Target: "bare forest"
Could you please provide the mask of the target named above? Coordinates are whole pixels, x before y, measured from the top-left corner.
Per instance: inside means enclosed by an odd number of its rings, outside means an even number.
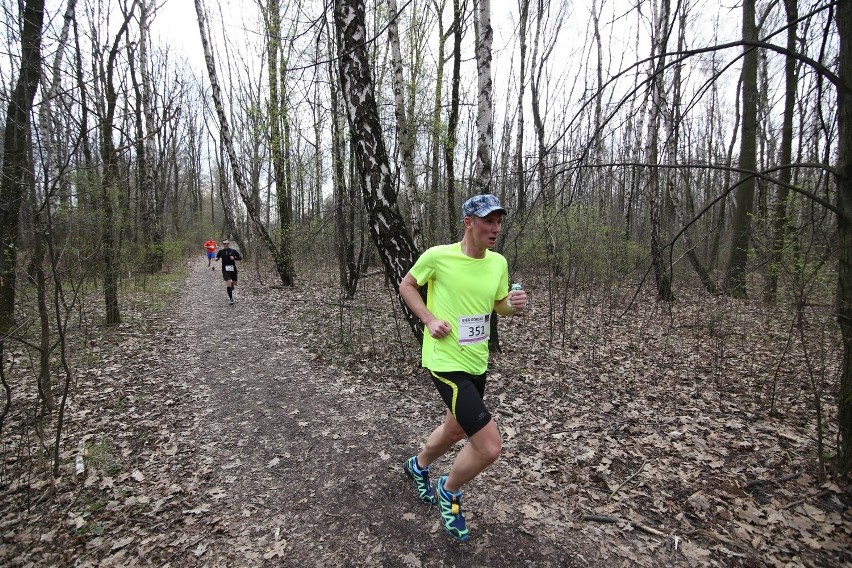
[[[341,566],[623,566],[833,566],[852,562],[852,6],[841,0],[742,0],[735,2],[648,0],[2,0],[0,70],[0,565]],[[530,312],[517,320],[493,319],[492,336],[495,418],[507,442],[500,466],[471,492],[473,538],[467,546],[448,546],[429,515],[409,504],[398,466],[431,424],[430,395],[416,374],[422,325],[399,298],[398,284],[424,249],[461,238],[461,203],[478,193],[495,193],[508,211],[497,248],[530,296]],[[217,272],[201,265],[205,240],[229,240],[243,254],[239,302],[229,307]],[[368,507],[360,480],[348,482],[352,463],[388,497]],[[224,337],[234,342],[242,373],[218,360]]]

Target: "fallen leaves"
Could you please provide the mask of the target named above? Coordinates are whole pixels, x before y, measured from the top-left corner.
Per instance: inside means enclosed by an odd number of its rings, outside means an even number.
[[[0,558],[38,565],[70,565],[84,556],[104,564],[129,565],[141,559],[161,565],[278,564],[296,555],[327,563],[447,566],[454,554],[434,545],[445,538],[434,516],[395,493],[410,490],[396,469],[445,411],[418,369],[419,350],[408,333],[385,333],[401,326],[393,294],[377,280],[363,280],[356,300],[335,301],[335,280],[306,275],[315,285],[287,290],[245,286],[233,325],[246,348],[237,364],[218,362],[218,349],[196,344],[218,326],[215,316],[197,316],[191,290],[187,306],[152,324],[150,312],[129,319],[121,334],[95,336],[98,359],[79,369],[77,390],[69,402],[62,477],[13,478],[3,486]],[[568,555],[582,555],[590,565],[838,565],[852,560],[851,496],[845,480],[818,480],[816,430],[799,355],[791,351],[776,373],[784,323],[747,304],[707,298],[672,305],[670,317],[660,317],[658,305],[646,298],[621,318],[619,301],[597,303],[591,294],[569,298],[572,322],[550,340],[540,333],[550,327],[543,298],[522,318],[499,319],[504,351],[493,358],[486,399],[505,440],[501,459],[466,487],[466,503],[478,556],[492,566],[557,565]],[[25,452],[6,452],[6,468],[22,470]],[[833,437],[830,393],[825,392],[826,438]],[[72,476],[82,443],[86,476]],[[436,472],[446,472],[454,452],[434,465]],[[707,323],[707,303],[716,303],[712,330]],[[41,451],[37,439],[24,441],[33,456]],[[142,322],[157,334],[129,333]],[[774,388],[775,415],[770,412],[769,387]],[[303,356],[294,369],[286,360]]]

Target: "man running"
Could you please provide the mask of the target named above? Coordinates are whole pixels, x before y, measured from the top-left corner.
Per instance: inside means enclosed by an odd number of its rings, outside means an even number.
[[[242,261],[239,251],[230,248],[229,239],[222,240],[222,248],[216,255],[216,262],[222,259],[222,272],[225,283],[230,305],[235,304],[234,295],[234,289],[238,279],[238,271],[235,261]]]
[[[400,293],[406,305],[425,325],[422,348],[422,366],[427,369],[435,386],[448,409],[442,424],[432,431],[420,452],[403,463],[404,471],[414,482],[420,501],[438,505],[443,528],[457,540],[468,541],[469,533],[461,507],[462,486],[497,460],[502,450],[502,438],[483,401],[489,356],[490,321],[492,310],[503,316],[515,315],[526,307],[527,296],[524,290],[509,291],[507,260],[490,249],[495,246],[506,212],[495,195],[485,194],[471,197],[463,205],[464,236],[461,242],[433,247],[424,252],[401,282]],[[456,457],[448,475],[441,476],[432,488],[429,481],[429,466],[465,437],[469,438]],[[427,300],[424,304],[418,288],[427,284]]]
[[[215,268],[212,264],[213,260],[216,256],[217,249],[218,247],[216,241],[210,238],[204,244],[207,256],[208,266],[211,270],[215,270]]]

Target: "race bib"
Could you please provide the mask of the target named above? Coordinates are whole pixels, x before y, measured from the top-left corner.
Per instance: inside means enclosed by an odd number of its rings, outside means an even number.
[[[458,320],[458,340],[461,345],[473,344],[488,340],[490,336],[490,314],[482,314],[484,315],[460,316]]]
[[[233,272],[235,268],[234,265],[228,265],[226,266],[225,267],[225,271],[228,272]]]

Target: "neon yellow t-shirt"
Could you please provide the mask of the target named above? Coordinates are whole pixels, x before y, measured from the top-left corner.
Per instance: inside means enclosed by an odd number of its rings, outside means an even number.
[[[489,354],[488,341],[491,314],[495,303],[508,295],[508,268],[506,259],[499,253],[487,250],[484,258],[478,259],[469,257],[462,252],[461,243],[431,247],[421,255],[410,271],[420,287],[427,283],[427,309],[436,317],[450,323],[452,330],[449,335],[440,339],[434,339],[425,329],[422,348],[422,366],[437,372],[462,371],[474,374],[482,374],[487,370]]]

